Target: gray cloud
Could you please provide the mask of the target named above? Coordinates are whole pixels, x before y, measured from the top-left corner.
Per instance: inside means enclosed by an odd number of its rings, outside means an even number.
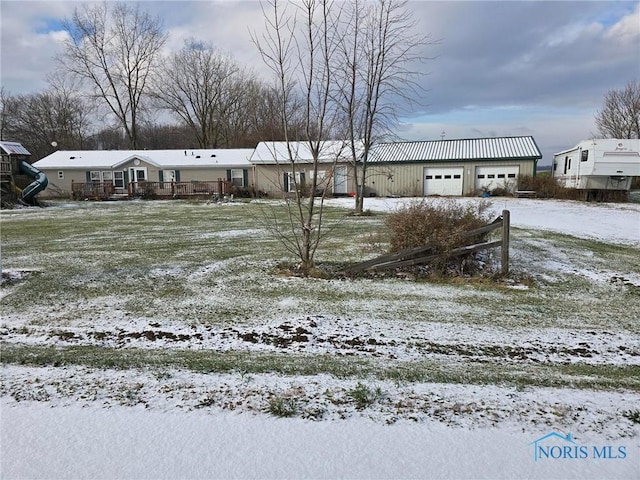
[[[640,77],[640,6],[639,2],[463,1],[425,1],[408,4],[421,32],[440,42],[424,46],[422,57],[431,59],[415,67],[429,74],[420,79],[425,91],[418,107],[403,115],[405,123],[398,131],[405,138],[438,138],[444,128],[448,138],[532,134],[546,153],[563,149],[593,134],[593,116],[607,91]],[[71,14],[80,3],[73,1],[25,1],[1,0],[1,83],[12,93],[25,93],[43,90],[46,74],[55,68],[54,57],[61,49],[58,32],[43,32],[45,26]],[[209,41],[258,73],[267,72],[250,37],[250,32],[261,32],[265,26],[258,1],[228,1],[146,1],[141,4],[149,12],[162,18],[170,35],[167,50],[177,50],[188,37]]]

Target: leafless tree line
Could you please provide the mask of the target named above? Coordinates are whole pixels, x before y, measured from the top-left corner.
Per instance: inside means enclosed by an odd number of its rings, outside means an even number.
[[[36,160],[57,149],[189,148],[215,148],[252,147],[263,138],[282,138],[282,126],[273,106],[279,102],[278,93],[232,57],[217,50],[210,44],[193,39],[186,40],[182,50],[165,56],[162,50],[167,38],[161,20],[141,10],[140,4],[105,2],[79,5],[64,25],[68,35],[63,53],[56,58],[57,69],[48,80],[49,87],[45,91],[24,95],[13,95],[3,88],[0,97],[0,134],[2,138],[21,141],[33,154]]]

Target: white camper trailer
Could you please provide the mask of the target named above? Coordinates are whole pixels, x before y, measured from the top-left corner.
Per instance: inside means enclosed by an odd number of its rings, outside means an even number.
[[[602,191],[629,191],[633,176],[640,176],[640,139],[594,139],[581,142],[572,149],[555,154],[552,169],[553,176],[563,187],[584,190],[587,198],[591,197]]]

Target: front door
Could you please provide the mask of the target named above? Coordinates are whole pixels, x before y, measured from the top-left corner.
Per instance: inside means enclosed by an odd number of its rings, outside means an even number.
[[[334,186],[333,191],[334,195],[343,195],[347,194],[347,166],[336,166],[334,172]]]
[[[147,180],[147,168],[145,167],[135,167],[129,169],[130,177],[130,181],[133,183],[143,182]]]

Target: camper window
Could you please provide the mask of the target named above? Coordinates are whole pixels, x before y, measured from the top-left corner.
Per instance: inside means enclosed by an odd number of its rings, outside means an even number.
[[[582,150],[581,155],[581,161],[584,162],[588,161],[588,155],[589,151],[587,150]]]

